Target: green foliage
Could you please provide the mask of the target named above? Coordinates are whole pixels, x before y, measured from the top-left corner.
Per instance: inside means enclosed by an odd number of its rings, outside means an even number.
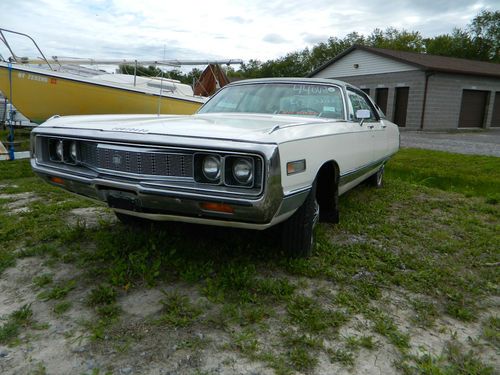
[[[191,85],[201,76],[202,70],[197,68],[193,68],[190,73],[185,74],[181,71],[177,69],[173,69],[168,71],[165,71],[155,66],[150,66],[146,67],[142,65],[138,65],[137,68],[133,65],[129,64],[121,64],[119,67],[119,73],[125,74],[134,75],[134,72],[137,76],[150,77],[160,77],[168,79],[178,80],[183,83]]]
[[[436,151],[417,149],[406,149],[394,156],[388,164],[387,176],[394,177],[416,184],[469,195],[483,197],[491,199],[500,197],[498,186],[500,186],[500,158],[488,156],[465,155]],[[432,164],[428,161],[432,159]]]
[[[423,327],[432,327],[436,318],[439,316],[436,305],[434,303],[421,300],[413,300],[412,304],[415,314],[413,321],[419,325]]]
[[[294,347],[289,351],[288,356],[293,368],[301,372],[313,369],[318,364],[318,359],[316,355],[315,355],[305,348],[301,347]]]
[[[192,304],[187,296],[183,296],[176,292],[164,292],[165,298],[160,301],[163,306],[160,318],[157,322],[175,327],[187,327],[193,324],[202,311],[199,307]]]
[[[72,307],[72,303],[68,301],[63,301],[54,305],[53,310],[56,315],[61,315],[66,312]]]
[[[65,283],[62,283],[53,287],[52,289],[43,291],[38,294],[37,298],[43,301],[54,299],[62,299],[67,296],[68,293],[76,287],[76,280],[70,280]]]
[[[490,343],[498,349],[499,351],[500,347],[500,317],[496,316],[491,316],[483,322],[482,338]]]
[[[400,30],[390,27],[385,30],[375,29],[366,39],[366,45],[377,48],[391,49],[396,50],[414,52],[424,52],[425,47],[423,39],[419,32],[408,31],[404,29]]]
[[[373,310],[368,314],[367,314],[374,324],[374,330],[375,332],[387,337],[392,344],[404,353],[410,348],[410,336],[400,331],[392,319],[388,315],[381,312],[377,310]]]
[[[33,313],[31,308],[31,304],[26,304],[20,308],[9,315],[5,323],[0,326],[0,344],[8,344],[17,337],[21,328],[30,326],[34,322],[32,321]]]
[[[477,354],[469,350],[467,353],[459,342],[453,340],[446,343],[443,354],[439,356],[434,356],[428,353],[418,356],[411,356],[407,358],[412,360],[414,364],[403,363],[400,367],[404,374],[411,375],[491,375],[495,374],[494,368],[485,364],[478,358]]]
[[[339,349],[335,350],[330,350],[330,360],[333,362],[337,362],[349,367],[354,365],[354,356],[352,352],[342,349]]]
[[[489,61],[500,63],[500,10],[493,11],[483,10],[476,16],[468,27],[469,32],[472,36],[473,40],[483,48],[484,54],[487,59],[483,60],[491,60]]]
[[[18,160],[3,162],[0,163],[0,181],[5,180],[13,179],[17,179],[25,177],[33,177],[34,175],[31,168],[30,162],[26,159],[21,159],[23,160]]]
[[[115,302],[117,297],[117,294],[114,288],[106,284],[102,284],[91,290],[87,298],[87,304],[90,306],[107,305],[111,304]]]
[[[345,323],[348,319],[347,315],[339,311],[329,311],[320,307],[318,303],[311,298],[304,296],[297,296],[290,301],[287,306],[287,311],[289,315],[291,322],[298,325],[307,331],[316,333],[328,330],[336,330]]]
[[[246,355],[252,357],[256,353],[259,348],[259,343],[257,339],[254,331],[250,329],[246,329],[238,333],[232,335],[233,342],[232,344],[233,348]]]
[[[104,341],[95,345],[115,346],[121,331],[128,337],[121,342],[122,352],[145,333],[117,320],[121,311],[116,301],[116,291],[139,288],[156,284],[187,287],[207,297],[202,306],[185,296],[167,292],[157,321],[146,317],[143,322],[149,329],[176,333],[183,351],[196,351],[200,343],[185,336],[204,329],[222,330],[232,339],[227,346],[252,360],[264,362],[278,374],[313,372],[319,358],[329,358],[349,366],[362,349],[372,350],[379,345],[370,334],[370,330],[385,336],[376,340],[392,344],[407,362],[401,365],[408,374],[456,374],[462,367],[471,373],[488,374],[489,368],[480,362],[477,354],[452,350],[441,355],[409,360],[410,337],[404,332],[414,332],[414,327],[403,326],[388,313],[401,306],[409,307],[411,322],[427,328],[444,313],[466,321],[480,319],[486,302],[497,293],[498,269],[490,266],[498,260],[498,194],[489,185],[499,184],[498,159],[407,149],[403,149],[388,163],[385,189],[374,190],[362,185],[340,198],[342,221],[335,226],[319,224],[317,234],[318,249],[310,259],[282,260],[274,249],[273,233],[245,231],[170,223],[135,230],[116,223],[103,223],[95,228],[71,227],[65,224],[68,209],[92,205],[30,177],[7,180],[7,193],[34,192],[43,198],[43,203],[32,203],[31,213],[13,218],[0,212],[0,260],[4,257],[11,266],[17,257],[38,256],[41,261],[63,267],[69,261],[78,272],[78,288],[89,288],[88,301],[97,314],[85,326],[91,339]],[[62,298],[69,293],[68,283],[49,283],[50,278],[43,274],[32,280],[34,285],[45,288],[44,299]],[[481,345],[498,345],[498,317],[482,321]],[[7,344],[14,344],[23,327],[10,317],[1,322],[0,334]],[[69,301],[45,303],[56,314],[62,314],[71,307]],[[361,333],[344,339],[337,332],[344,322]],[[404,301],[384,299],[386,291],[391,296],[395,289]],[[323,339],[334,347],[342,349],[336,353],[323,346]],[[18,313],[20,322],[27,315]],[[291,330],[285,336],[276,333]]]
[[[32,282],[38,287],[43,287],[53,282],[53,274],[49,273],[45,273],[45,274],[40,275],[33,278]]]
[[[31,131],[30,129],[14,128],[14,134],[15,150],[16,152],[21,151],[30,151],[30,135]],[[7,149],[10,133],[10,128],[4,129],[0,128],[0,140],[4,145]],[[0,172],[0,176],[2,175]]]
[[[374,337],[372,336],[362,336],[360,337],[350,336],[346,338],[346,345],[349,350],[354,351],[358,350],[362,348],[370,350],[374,350],[379,344],[378,343],[374,341]]]

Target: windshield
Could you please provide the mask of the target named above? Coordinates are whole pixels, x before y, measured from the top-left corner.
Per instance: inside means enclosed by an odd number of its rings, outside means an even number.
[[[344,109],[341,91],[339,87],[327,85],[300,83],[255,83],[230,86],[223,89],[201,108],[198,113],[219,113],[223,112],[242,113],[279,114],[301,116],[317,116],[344,120]]]

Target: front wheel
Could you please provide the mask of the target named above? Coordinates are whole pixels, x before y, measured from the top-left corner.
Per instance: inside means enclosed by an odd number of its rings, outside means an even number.
[[[310,192],[302,206],[288,219],[282,224],[281,233],[283,249],[287,257],[294,258],[302,258],[309,257],[312,252],[314,241],[314,229],[319,217],[319,206],[316,197],[316,184],[314,184]]]

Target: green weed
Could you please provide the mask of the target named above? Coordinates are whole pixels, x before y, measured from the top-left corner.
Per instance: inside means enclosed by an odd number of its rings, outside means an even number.
[[[13,340],[18,336],[19,332],[22,327],[27,327],[33,324],[33,312],[31,308],[31,304],[26,304],[20,308],[9,315],[5,322],[0,327],[0,344],[7,344]]]
[[[290,301],[287,305],[287,311],[292,323],[297,324],[306,331],[316,333],[328,330],[336,330],[348,320],[348,316],[344,313],[339,311],[329,311],[320,307],[318,303],[311,298],[303,296],[298,296],[290,300]]]
[[[72,307],[72,303],[68,301],[63,301],[54,305],[53,310],[56,315],[61,315],[66,312]]]
[[[32,281],[34,285],[35,285],[40,288],[52,283],[53,279],[53,274],[49,273],[47,273],[34,277]]]
[[[38,294],[36,297],[42,301],[47,301],[53,299],[57,300],[62,299],[66,297],[68,293],[76,287],[76,280],[70,280],[60,284],[53,287],[52,289],[43,291]]]
[[[330,360],[333,362],[337,362],[347,367],[350,367],[354,365],[354,356],[352,352],[342,349],[338,349],[334,350],[330,350],[329,353]]]
[[[191,303],[188,297],[179,294],[175,292],[168,293],[164,292],[165,297],[160,302],[163,306],[160,317],[158,320],[159,323],[177,327],[186,327],[192,325],[196,320],[203,310]]]
[[[497,316],[491,316],[485,320],[482,325],[482,338],[490,343],[498,349],[500,349],[500,318]]]
[[[87,303],[89,306],[106,305],[113,304],[116,300],[117,294],[114,288],[106,284],[102,284],[91,290],[87,297]]]

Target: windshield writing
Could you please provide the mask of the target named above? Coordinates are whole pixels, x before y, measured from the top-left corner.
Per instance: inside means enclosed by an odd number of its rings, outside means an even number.
[[[311,84],[267,83],[259,83],[257,84],[249,84],[227,87],[222,90],[200,109],[199,113],[218,113],[222,112],[249,113],[276,114],[302,116],[314,116],[338,119],[344,119],[344,108],[340,89],[334,86]]]

